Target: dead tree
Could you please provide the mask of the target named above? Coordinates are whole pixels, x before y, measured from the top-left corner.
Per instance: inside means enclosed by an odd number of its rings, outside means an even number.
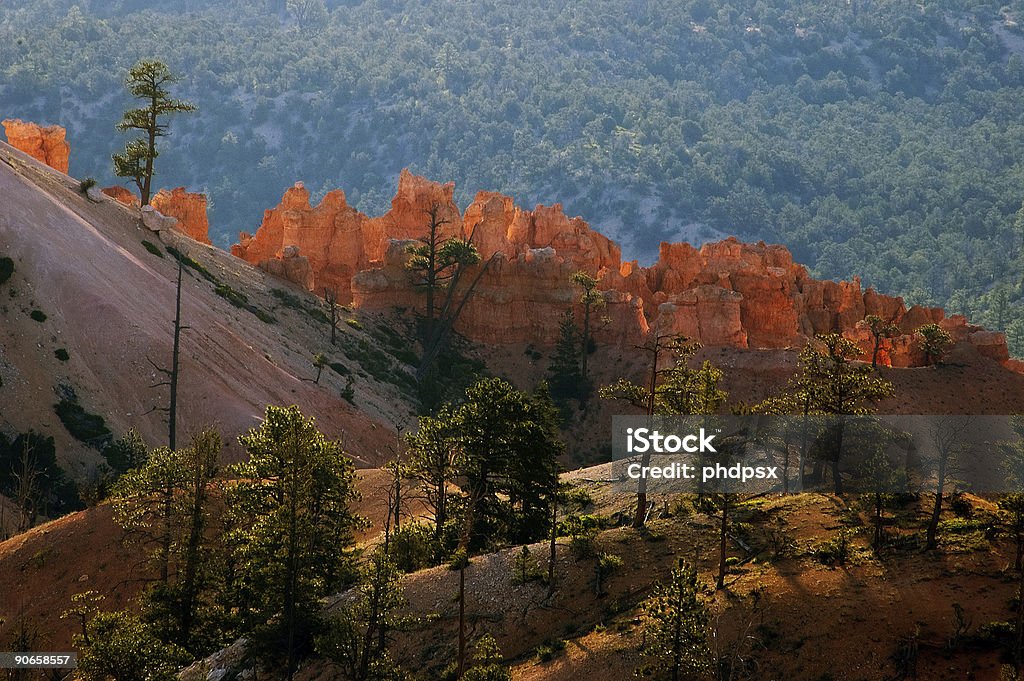
[[[171,450],[176,449],[176,430],[180,348],[181,332],[191,327],[181,325],[181,292],[183,264],[179,258],[176,286],[176,296],[173,339],[172,361],[170,368],[162,367],[147,358],[156,371],[164,376],[165,380],[155,383],[151,387],[169,386],[169,402],[167,407],[154,407],[151,411],[162,411],[168,414],[168,445]]]
[[[950,469],[965,446],[964,441],[965,432],[974,420],[969,418],[936,419],[931,429],[932,440],[935,447],[937,456],[936,465],[936,474],[937,478],[934,504],[930,520],[927,527],[925,550],[933,550],[937,548],[938,538],[938,527],[942,511],[943,497]]]
[[[31,528],[37,516],[37,506],[38,502],[37,493],[39,471],[35,464],[30,436],[24,438],[23,450],[18,465],[18,469],[14,476],[17,483],[15,491],[15,501],[19,511],[19,519],[17,529],[18,533],[24,532]]]
[[[324,297],[329,309],[329,321],[331,337],[330,342],[333,347],[336,343],[336,337],[338,326],[338,317],[337,294],[335,289],[324,287]]]

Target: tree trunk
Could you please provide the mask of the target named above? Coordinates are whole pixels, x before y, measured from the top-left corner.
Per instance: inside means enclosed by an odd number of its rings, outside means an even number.
[[[842,481],[840,470],[840,460],[842,453],[842,449],[844,437],[845,424],[841,419],[838,429],[837,447],[831,462],[831,467],[833,478],[834,492],[837,496],[842,495],[844,491]]]
[[[718,575],[716,585],[716,589],[720,589],[724,588],[724,582],[727,566],[727,555],[726,557],[727,543],[728,511],[728,493],[722,493],[722,512],[720,532],[720,558]]]
[[[875,496],[875,523],[874,546],[876,553],[880,550],[882,542],[882,493],[876,489]]]
[[[149,127],[147,131],[148,137],[148,150],[146,162],[143,187],[141,193],[141,205],[145,206],[150,204],[154,160],[156,152],[157,114],[156,113],[158,104],[156,95],[154,94],[151,99]]]
[[[588,377],[588,360],[590,341],[590,319],[591,305],[588,299],[584,305],[584,319],[582,357],[582,362],[581,373],[584,383]]]
[[[180,640],[184,645],[189,641],[199,587],[198,578],[198,571],[204,526],[204,509],[206,497],[206,486],[208,479],[206,464],[206,452],[194,443],[197,448],[193,462],[193,501],[190,517],[190,529],[185,554],[182,585],[182,602],[180,622]]]
[[[295,469],[291,473],[291,485],[288,512],[289,527],[285,571],[285,588],[283,608],[284,622],[287,633],[286,660],[288,681],[293,679],[297,664],[295,645],[296,613],[296,599],[298,564],[298,473]],[[298,466],[298,435],[293,430],[291,437],[293,468]]]
[[[181,325],[181,289],[183,265],[179,260],[176,290],[176,300],[172,360],[169,379],[170,383],[170,394],[168,416],[168,431],[169,449],[176,450],[176,424],[179,369]]]
[[[656,405],[657,371],[660,351],[657,338],[656,337],[652,351],[652,363],[647,396],[648,400],[647,406],[648,428],[651,428]],[[643,528],[646,522],[647,498],[647,483],[645,475],[638,478],[636,511],[632,526],[637,529]],[[642,453],[641,467],[646,467],[650,465],[650,447]]]
[[[943,495],[944,489],[945,467],[940,459],[940,466],[935,500],[931,517],[927,528],[926,537],[926,550],[934,550],[937,546],[937,527],[939,523],[942,509]]]
[[[466,644],[465,621],[465,560],[460,564],[459,577],[459,618],[457,678],[461,680],[466,670]]]
[[[555,588],[554,583],[554,576],[556,560],[557,523],[558,509],[557,494],[552,500],[551,526],[550,533],[550,549],[548,565],[548,595],[551,596],[554,592]]]

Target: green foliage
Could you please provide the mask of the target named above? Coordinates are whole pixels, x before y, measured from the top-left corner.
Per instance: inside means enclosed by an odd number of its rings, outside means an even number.
[[[437,558],[441,552],[438,542],[430,525],[421,522],[405,523],[395,532],[391,539],[390,550],[390,557],[395,563],[398,569],[404,572],[413,572],[436,564]]]
[[[397,611],[406,604],[399,571],[387,556],[376,551],[360,571],[360,579],[355,591],[354,598],[346,601],[330,617],[322,633],[316,639],[316,650],[337,666],[345,679],[356,681],[395,681],[412,677],[399,668],[388,654],[386,645],[391,632],[406,625],[410,618],[399,616]]]
[[[453,343],[441,351],[431,368],[416,387],[422,414],[434,414],[444,402],[456,400],[473,384],[487,374],[486,365],[478,359],[468,356],[460,345]]]
[[[589,391],[589,386],[585,386],[580,363],[581,341],[574,314],[570,307],[563,315],[559,325],[559,338],[548,369],[548,382],[552,396],[557,402],[564,404],[566,400],[573,399],[582,400]]]
[[[133,467],[115,482],[112,492],[115,521],[125,530],[125,541],[140,546],[148,564],[159,574],[159,581],[143,595],[143,612],[146,621],[161,640],[179,645],[194,655],[206,655],[222,646],[226,640],[221,625],[222,609],[215,607],[212,586],[214,579],[214,551],[207,530],[211,513],[210,492],[222,446],[220,435],[208,429],[193,436],[188,446],[175,450],[163,447],[147,453],[141,439],[131,431],[120,443],[120,462],[108,457],[112,463]]]
[[[599,394],[604,399],[621,400],[643,409],[653,406],[653,413],[665,415],[678,414],[690,415],[715,413],[728,396],[718,387],[724,373],[706,360],[699,369],[691,369],[689,361],[701,346],[681,336],[669,339],[658,339],[659,352],[671,352],[674,356],[674,364],[667,369],[658,369],[659,380],[655,386],[652,405],[650,386],[639,385],[623,379],[600,389]]]
[[[328,364],[327,356],[323,353],[316,353],[312,360],[313,367],[317,369],[317,373],[315,383],[319,384],[319,382],[323,368]]]
[[[136,429],[129,429],[127,433],[121,438],[112,442],[103,449],[103,455],[113,470],[122,473],[139,467],[145,464],[148,458],[148,448]]]
[[[353,377],[349,376],[346,380],[345,384],[340,391],[340,396],[351,404],[354,404],[355,393]]]
[[[11,277],[15,271],[14,261],[9,257],[0,257],[0,284],[7,282]]]
[[[270,292],[271,294],[287,307],[297,310],[302,310],[306,308],[300,298],[296,295],[283,289],[273,288]]]
[[[925,354],[928,364],[933,365],[940,364],[952,342],[952,336],[937,324],[931,323],[917,329],[918,341],[919,346]]]
[[[378,381],[391,383],[410,396],[415,394],[417,389],[414,378],[405,367],[398,366],[393,355],[385,350],[377,343],[373,343],[364,337],[355,337],[345,347],[344,351],[347,357],[355,363],[360,368]]]
[[[701,590],[695,568],[681,562],[679,566],[672,570],[668,581],[655,586],[653,595],[642,604],[642,621],[645,637],[644,655],[650,662],[637,672],[643,674],[652,672],[660,677],[695,679],[707,678],[710,672],[713,658],[710,646],[709,614],[700,594]]]
[[[78,656],[78,675],[85,681],[106,681],[113,679],[120,681],[172,681],[177,678],[177,672],[189,659],[181,648],[161,642],[153,633],[136,615],[123,611],[96,613],[88,622],[85,633],[75,635],[74,643]]]
[[[54,439],[33,431],[16,435],[12,441],[0,431],[0,493],[12,499],[17,499],[21,480],[35,479],[31,492],[23,499],[25,505],[23,509],[29,524],[33,524],[37,517],[56,517],[83,508],[77,489],[57,463]]]
[[[54,411],[70,434],[77,440],[101,450],[113,435],[106,425],[105,420],[102,416],[89,413],[75,400],[66,398],[54,405]]]
[[[525,584],[542,578],[545,574],[541,567],[539,562],[531,553],[529,547],[523,545],[515,555],[513,560],[511,581],[515,585]]]
[[[536,648],[536,653],[539,663],[544,663],[553,659],[559,653],[565,650],[566,642],[564,639],[557,639],[544,643]]]
[[[144,107],[126,110],[116,128],[121,131],[138,131],[143,136],[129,140],[123,153],[113,155],[115,175],[134,180],[140,192],[142,205],[149,204],[152,178],[154,174],[153,164],[159,153],[156,146],[156,139],[168,135],[167,123],[160,120],[170,114],[195,111],[196,107],[191,103],[171,98],[167,87],[181,80],[170,72],[166,64],[156,60],[145,59],[136,63],[129,71],[125,80],[125,86],[131,95],[144,103]]]
[[[818,545],[814,550],[815,559],[821,564],[830,566],[834,565],[845,566],[853,552],[853,542],[854,530],[846,528],[840,530],[834,537]]]
[[[473,663],[461,678],[465,681],[511,681],[512,677],[511,669],[503,665],[503,659],[497,642],[491,635],[485,634],[476,644],[474,652]]]
[[[224,283],[216,283],[214,291],[217,295],[229,301],[235,307],[247,310],[255,315],[262,321],[266,323],[276,323],[276,318],[270,314],[249,303],[247,296],[240,292],[236,291],[230,286]]]
[[[584,382],[589,378],[588,367],[588,356],[597,349],[593,337],[591,316],[596,310],[605,306],[604,296],[597,287],[598,280],[584,271],[576,271],[570,277],[570,282],[581,289],[579,303],[583,306],[584,312],[580,351],[581,375]],[[586,392],[589,393],[589,385]]]
[[[41,323],[46,321],[47,315],[42,311],[37,309],[33,309],[30,314],[30,318],[37,322]]]
[[[79,192],[83,194],[87,194],[89,190],[96,186],[97,182],[95,178],[91,177],[87,177],[79,183]]]
[[[68,351],[64,348],[59,348],[54,351],[54,355],[59,361],[64,362],[68,361],[70,358]]]
[[[220,284],[219,280],[200,263],[176,248],[172,246],[166,246],[166,250],[179,262],[186,267],[191,269],[208,281],[216,286]]]
[[[901,331],[899,326],[889,321],[884,320],[877,315],[871,314],[866,316],[864,320],[873,338],[872,365],[873,368],[877,367],[877,361],[879,352],[882,346],[883,340],[889,338],[899,335]]]
[[[557,413],[546,394],[529,395],[519,391],[502,379],[482,379],[468,389],[461,405],[444,405],[434,417],[422,417],[417,432],[408,435],[411,474],[420,481],[435,516],[435,532],[439,539],[452,504],[447,485],[458,477],[464,493],[461,503],[472,505],[472,524],[469,540],[473,548],[507,542],[521,544],[544,537],[549,524],[547,499],[557,484],[557,457],[564,447],[557,437]]]
[[[363,324],[358,320],[354,318],[346,318],[345,323],[354,329],[359,330],[363,330]]]
[[[891,383],[874,376],[869,366],[854,363],[862,354],[861,349],[853,342],[838,334],[820,334],[802,350],[799,357],[800,370],[797,388],[808,398],[810,413],[841,415],[863,415],[871,412],[870,402],[894,395],[894,389]]]
[[[602,577],[609,575],[621,567],[624,563],[623,558],[617,555],[605,552],[600,552],[597,557],[597,569]]]
[[[569,546],[570,552],[577,561],[596,556],[594,541],[597,535],[606,525],[605,518],[599,515],[587,514],[570,514],[561,521],[558,530],[559,535],[570,537]]]
[[[258,650],[283,661],[286,668],[293,669],[298,657],[310,648],[320,615],[319,600],[352,577],[351,553],[354,531],[364,523],[349,507],[358,496],[353,465],[338,442],[329,441],[317,429],[313,420],[305,418],[297,407],[268,407],[262,424],[239,438],[250,459],[230,468],[239,481],[227,489],[229,515],[232,525],[228,540],[233,549],[236,574],[234,600],[239,606],[244,628],[253,632]]]
[[[409,257],[405,266],[420,277],[422,286],[426,286],[429,280],[435,288],[443,288],[455,267],[479,264],[481,257],[475,246],[466,240],[455,237],[437,241],[435,248],[432,253],[430,244],[413,244],[408,247]]]
[[[1023,8],[1019,0],[1000,6],[953,0],[911,12],[894,3],[825,5],[807,0],[731,5],[719,2],[633,4],[599,0],[569,11],[563,4],[530,0],[513,8],[493,4],[450,14],[411,0],[332,3],[328,21],[280,17],[264,3],[139,0],[90,4],[65,0],[9,0],[0,11],[1,79],[12,116],[55,120],[70,97],[89,108],[76,135],[76,159],[97,168],[109,152],[109,124],[121,115],[121,98],[109,98],[130,59],[155,53],[186,75],[181,87],[203,110],[189,118],[188,144],[161,149],[160,172],[177,184],[210,188],[218,243],[257,223],[269,200],[300,175],[318,178],[315,194],[340,185],[357,208],[373,214],[386,210],[394,188],[395,158],[407,159],[414,171],[457,183],[455,197],[464,207],[479,187],[502,190],[528,206],[562,199],[569,215],[622,216],[628,257],[654,258],[659,240],[692,223],[706,235],[735,232],[785,243],[818,274],[830,278],[857,275],[876,289],[910,296],[911,302],[967,307],[972,319],[1000,329],[996,287],[1009,286],[1006,321],[1019,314],[1023,228],[1017,160],[1024,156],[1021,59],[1011,50]],[[297,121],[308,121],[317,134],[285,146],[274,141]],[[195,163],[195,149],[209,150],[208,162]],[[511,44],[504,28],[511,24],[521,29]],[[345,139],[344,150],[322,142]],[[441,143],[423,130],[443,131]]]
[[[164,258],[165,256],[162,250],[158,246],[147,240],[143,240],[142,244],[148,252],[161,258]]]

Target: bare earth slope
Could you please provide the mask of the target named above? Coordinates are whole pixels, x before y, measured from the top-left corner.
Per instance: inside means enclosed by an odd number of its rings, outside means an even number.
[[[344,365],[344,342],[354,342],[360,331],[346,326],[341,349],[330,348],[326,328],[303,310],[290,308],[268,293],[289,287],[230,255],[167,230],[157,234],[144,228],[137,212],[106,198],[94,203],[79,192],[77,182],[42,165],[5,144],[0,144],[0,256],[12,257],[16,270],[0,291],[0,428],[9,433],[34,429],[56,438],[59,460],[77,476],[97,455],[71,438],[54,413],[53,404],[73,394],[86,411],[103,416],[115,435],[135,426],[150,444],[166,443],[165,415],[153,408],[166,405],[167,389],[151,387],[162,379],[153,365],[170,365],[177,263],[165,249],[171,245],[198,261],[214,280],[193,269],[185,269],[182,299],[183,332],[179,408],[179,441],[202,426],[217,426],[225,437],[228,459],[238,457],[236,435],[257,424],[267,404],[298,404],[330,436],[341,437],[358,461],[381,460],[382,432],[409,417],[409,408],[394,386],[364,380],[353,366],[356,407],[341,399],[342,376],[328,369],[319,386],[313,383],[312,355],[321,350]],[[253,309],[238,308],[214,290],[219,286],[223,292],[239,292]],[[294,290],[302,305],[319,305],[310,295]],[[53,353],[64,347],[71,357],[63,363]],[[147,240],[166,255],[158,258],[142,242]],[[35,309],[47,315],[42,323],[29,317]]]

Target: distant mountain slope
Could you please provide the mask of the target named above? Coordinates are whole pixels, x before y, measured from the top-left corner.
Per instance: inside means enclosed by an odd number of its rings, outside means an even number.
[[[162,58],[185,77],[179,93],[197,102],[201,112],[175,120],[160,160],[160,184],[209,191],[215,243],[227,245],[238,230],[252,231],[283,189],[301,178],[318,194],[339,185],[350,189],[351,202],[366,213],[382,213],[400,168],[457,181],[463,206],[477,189],[500,188],[524,205],[558,201],[625,245],[626,255],[652,259],[658,240],[683,236],[697,240],[729,234],[783,243],[821,276],[851,278],[922,304],[942,304],[992,328],[1009,331],[1016,354],[1024,353],[1024,317],[1021,313],[1022,219],[1024,76],[1021,0],[999,5],[954,0],[821,3],[807,0],[767,3],[715,0],[598,0],[582,4],[537,0],[517,4],[372,0],[328,3],[317,13],[289,16],[282,1],[252,2],[14,0],[0,6],[0,102],[3,114],[67,125],[75,142],[71,171],[110,180],[110,155],[121,145],[110,132],[128,102],[119,82],[132,62],[142,56]]]
[[[328,435],[340,437],[359,462],[381,462],[392,438],[381,436],[410,417],[408,400],[393,384],[363,378],[361,366],[345,357],[345,349],[366,333],[346,324],[338,346],[331,348],[326,326],[309,315],[319,302],[227,254],[166,230],[158,235],[143,227],[138,215],[109,198],[95,204],[77,191],[77,182],[0,143],[0,257],[11,257],[16,270],[0,289],[0,430],[10,435],[32,429],[56,440],[58,461],[80,479],[99,458],[98,453],[73,437],[55,411],[58,403],[77,403],[85,412],[101,416],[116,437],[135,427],[151,445],[166,444],[165,415],[153,409],[166,405],[167,388],[153,386],[163,379],[154,366],[170,366],[176,269],[171,247],[187,254],[196,266],[184,269],[182,303],[183,332],[179,392],[179,439],[186,442],[189,433],[210,424],[223,433],[229,459],[240,455],[235,436],[258,423],[267,404],[298,404]],[[347,379],[329,367],[316,386],[312,355],[321,351],[354,379],[355,407],[340,397]],[[371,331],[376,322],[363,319]]]

